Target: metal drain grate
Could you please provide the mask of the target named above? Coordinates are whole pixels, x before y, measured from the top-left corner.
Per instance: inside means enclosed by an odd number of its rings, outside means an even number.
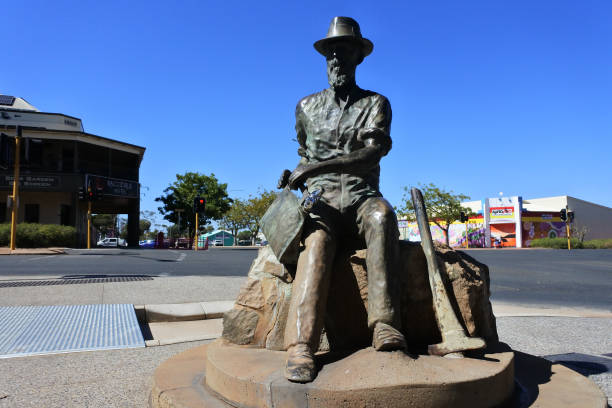
[[[91,278],[83,279],[64,279],[50,280],[28,281],[20,281],[0,282],[0,288],[11,287],[19,287],[40,286],[57,285],[80,284],[102,283],[125,282],[140,281],[153,280],[153,277],[147,276],[116,276],[112,277]]]
[[[5,358],[43,354],[112,349],[144,347],[144,341],[132,304],[109,304],[103,305],[30,306],[0,307],[0,358]]]

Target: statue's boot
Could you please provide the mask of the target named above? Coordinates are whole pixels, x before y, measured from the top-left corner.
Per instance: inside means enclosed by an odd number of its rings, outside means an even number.
[[[312,382],[316,376],[317,372],[313,354],[309,346],[305,344],[297,344],[292,346],[287,350],[288,356],[285,371],[285,375],[288,380],[294,382],[303,383]]]
[[[373,347],[378,351],[385,351],[402,350],[406,349],[406,342],[403,334],[389,324],[377,322],[374,328],[373,337]]]

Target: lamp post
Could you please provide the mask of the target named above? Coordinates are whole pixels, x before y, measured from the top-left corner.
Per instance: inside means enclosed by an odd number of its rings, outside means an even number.
[[[180,239],[181,233],[181,213],[184,212],[184,209],[176,209],[175,212],[177,212],[178,216],[178,233]]]

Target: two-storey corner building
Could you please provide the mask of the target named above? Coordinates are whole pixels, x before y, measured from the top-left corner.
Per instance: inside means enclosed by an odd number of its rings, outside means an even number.
[[[23,142],[21,146],[19,214],[18,222],[70,225],[76,227],[78,238],[78,246],[85,247],[87,234],[87,202],[78,200],[79,187],[90,187],[102,189],[105,198],[92,203],[92,213],[128,214],[128,246],[138,246],[140,201],[139,168],[146,148],[84,132],[81,119],[58,113],[41,112],[22,98],[0,94],[0,132],[12,137],[16,137],[17,125],[22,127]],[[12,192],[14,163],[11,153],[5,170],[0,167],[0,223],[10,222],[10,212],[6,205],[8,197]]]

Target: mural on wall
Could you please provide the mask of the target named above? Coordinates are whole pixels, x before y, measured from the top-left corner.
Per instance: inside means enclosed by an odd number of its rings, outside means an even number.
[[[539,238],[548,238],[565,237],[567,236],[566,232],[565,223],[560,221],[559,222],[551,221],[528,221],[522,223],[523,237],[523,242],[525,247],[530,247],[531,240]]]
[[[486,233],[484,223],[482,219],[480,219],[480,222],[468,222],[468,231],[469,247],[474,247],[485,248],[485,243]],[[465,242],[461,242],[462,246]]]
[[[560,218],[560,214],[557,212],[524,212],[522,220],[523,244],[526,248],[530,246],[531,240],[541,238],[567,237],[565,223]]]
[[[491,240],[491,247],[516,247],[516,224],[502,223],[504,224],[490,224]]]
[[[483,219],[479,219],[471,219],[468,223],[468,238],[470,247],[485,247],[485,229]],[[465,247],[465,224],[461,223],[455,223],[450,225],[449,234],[449,243],[451,247]],[[400,221],[399,226],[401,239],[412,241],[420,241],[420,236],[417,223]],[[446,243],[444,231],[435,224],[430,224],[430,229],[433,240],[442,243]]]

